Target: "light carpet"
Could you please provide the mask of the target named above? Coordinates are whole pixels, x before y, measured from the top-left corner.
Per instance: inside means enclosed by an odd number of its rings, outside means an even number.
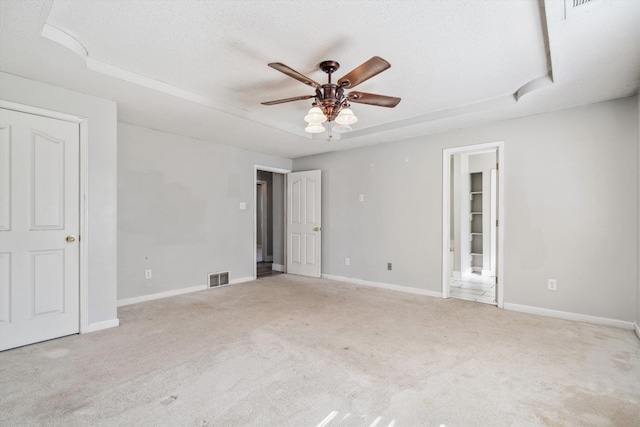
[[[281,275],[248,282],[119,308],[120,327],[84,335],[71,336],[0,353],[0,426],[370,426],[385,427],[416,426],[638,426],[640,422],[640,341],[630,331],[501,310],[493,306],[452,299],[446,300],[318,279]]]

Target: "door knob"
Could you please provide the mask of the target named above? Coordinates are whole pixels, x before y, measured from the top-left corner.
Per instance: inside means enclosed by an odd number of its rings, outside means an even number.
[[[315,231],[319,231],[322,229],[320,227],[316,227],[312,230]]]
[[[66,241],[70,243],[72,243],[76,240],[76,236],[72,235],[70,235],[66,237]]]

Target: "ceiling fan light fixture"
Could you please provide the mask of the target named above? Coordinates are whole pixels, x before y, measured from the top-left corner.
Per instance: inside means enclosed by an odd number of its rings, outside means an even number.
[[[319,124],[325,122],[327,119],[325,115],[319,107],[315,106],[313,106],[304,118],[305,121],[311,125],[314,124]]]
[[[325,127],[320,123],[311,123],[305,128],[305,132],[314,134],[315,133],[321,133],[325,131]]]
[[[348,108],[343,108],[338,115],[335,120],[337,124],[344,125],[350,125],[356,123],[358,120],[351,109],[347,107]]]

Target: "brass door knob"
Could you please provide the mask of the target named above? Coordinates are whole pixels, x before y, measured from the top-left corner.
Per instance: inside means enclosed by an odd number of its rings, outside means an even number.
[[[70,243],[72,243],[76,240],[76,236],[72,235],[70,235],[66,237],[66,241]]]
[[[315,231],[319,231],[322,229],[320,227],[316,227],[312,230]]]

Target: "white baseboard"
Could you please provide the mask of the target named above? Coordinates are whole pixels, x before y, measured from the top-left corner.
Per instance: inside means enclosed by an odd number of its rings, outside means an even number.
[[[640,339],[640,325],[636,322],[634,326],[635,326],[635,332],[638,338]]]
[[[284,265],[277,264],[273,263],[272,266],[272,270],[275,271],[284,272]]]
[[[353,278],[332,275],[322,274],[321,277],[332,280],[355,284],[380,288],[414,294],[433,297],[442,298],[442,293],[434,291],[398,285],[376,282]]]
[[[118,307],[125,306],[142,302],[154,300],[199,291],[203,290],[208,289],[207,285],[200,285],[191,287],[178,289],[169,291],[135,297],[126,299],[118,300],[117,305]]]
[[[119,307],[138,303],[148,301],[170,297],[199,291],[209,289],[207,285],[199,285],[186,288],[177,289],[159,293],[145,295],[126,299],[118,300],[117,305]],[[229,285],[237,284],[256,280],[251,276],[240,278],[230,280]]]
[[[236,284],[248,282],[253,281],[256,279],[252,276],[246,276],[248,277],[239,278],[231,280],[230,279],[230,283],[231,285]]]
[[[632,322],[587,315],[548,309],[509,303],[504,303],[504,309],[514,311],[545,316],[594,324],[615,327],[623,329],[632,330],[634,329],[634,323]],[[637,325],[636,326],[636,333],[638,332]]]
[[[87,325],[86,329],[81,332],[82,334],[94,332],[110,328],[119,326],[119,319],[115,318],[110,320],[92,323]]]

